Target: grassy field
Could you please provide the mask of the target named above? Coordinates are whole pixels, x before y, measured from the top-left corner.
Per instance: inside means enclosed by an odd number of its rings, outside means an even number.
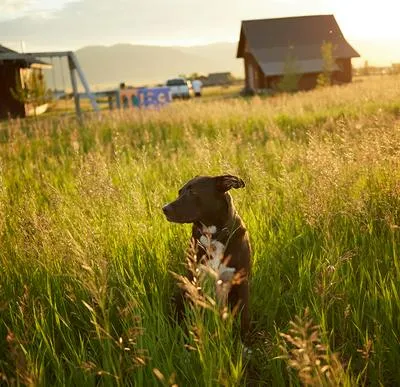
[[[400,77],[386,77],[343,86],[271,98],[229,99],[205,103],[179,102],[159,111],[111,112],[87,120],[81,128],[68,116],[57,120],[13,121],[0,130],[0,379],[4,385],[60,386],[129,385],[229,386],[240,385],[284,386],[289,385],[400,385]],[[171,320],[171,299],[177,284],[172,272],[183,273],[191,226],[167,223],[160,207],[175,197],[181,184],[197,174],[235,173],[246,182],[246,188],[232,192],[236,206],[249,229],[253,251],[253,270],[251,281],[252,340],[250,357],[236,337],[235,320],[230,316],[221,318],[218,308],[195,306],[188,310],[187,329]]]
[[[220,86],[206,87],[202,89],[202,98],[196,98],[192,97],[192,102],[200,103],[201,102],[207,102],[235,97],[239,96],[241,90],[244,86],[244,82],[240,82],[240,81],[228,87]],[[74,100],[72,98],[67,100],[56,100],[51,103],[48,111],[44,115],[39,117],[40,118],[63,114],[73,114],[75,110]],[[81,98],[80,104],[82,111],[87,112],[93,110],[89,99]],[[98,101],[100,110],[107,110],[109,109],[107,100],[104,98]]]

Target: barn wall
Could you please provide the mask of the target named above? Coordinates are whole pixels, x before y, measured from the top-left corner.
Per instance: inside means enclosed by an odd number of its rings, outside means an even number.
[[[261,68],[257,62],[256,61],[257,75],[257,89],[265,89],[266,87],[266,77],[265,77],[263,72]]]
[[[318,74],[302,74],[298,82],[298,90],[310,90],[316,87]],[[282,76],[273,76],[269,77],[264,77],[265,88],[270,89],[276,90],[278,89],[278,85],[282,78]]]
[[[276,90],[281,79],[281,77],[277,76],[268,76],[270,77],[265,77],[264,80],[265,88],[268,89]]]
[[[20,83],[20,71],[19,65],[15,64],[11,62],[3,62],[3,64],[0,63],[0,118],[14,117],[18,116],[23,117],[25,116],[25,109],[23,104],[15,99],[12,95],[10,89],[15,89],[16,82],[17,78]]]
[[[316,87],[317,83],[318,74],[317,73],[313,73],[311,74],[303,74],[300,79],[299,82],[299,90],[305,90],[303,91],[310,90]]]
[[[338,64],[342,71],[337,71],[333,72],[331,76],[332,84],[337,84],[350,83],[352,80],[352,72],[351,59],[342,59]],[[311,74],[302,74],[299,80],[298,85],[298,90],[304,90],[302,91],[310,90],[314,89],[317,85],[318,73],[313,73]],[[265,77],[265,88],[272,89],[277,89],[277,86],[282,78],[283,77],[276,76],[272,77]]]
[[[245,80],[245,88],[252,88],[256,90],[265,88],[265,78],[260,67],[257,62],[254,58],[252,54],[246,52],[244,56]],[[251,66],[252,70],[249,70]]]
[[[332,75],[332,79],[333,83],[348,83],[352,81],[352,71],[351,58],[343,58],[341,59],[337,59],[336,62],[341,71],[336,72]]]

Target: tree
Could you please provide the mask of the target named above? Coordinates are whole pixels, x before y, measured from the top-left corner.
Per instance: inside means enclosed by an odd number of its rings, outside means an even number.
[[[284,66],[283,75],[282,79],[280,81],[277,86],[280,91],[290,93],[298,90],[298,82],[300,78],[299,69],[294,56],[289,53],[286,58]]]
[[[199,78],[200,76],[200,74],[196,72],[195,72],[190,75],[188,77],[189,80],[194,80]]]
[[[321,47],[321,53],[323,61],[323,72],[318,75],[317,82],[317,87],[323,87],[331,85],[331,76],[334,66],[333,50],[333,46],[331,42],[326,42],[324,41]]]
[[[364,66],[362,70],[362,75],[368,76],[369,74],[370,76],[370,67],[368,62],[367,60],[364,62]]]
[[[46,102],[50,99],[49,91],[47,89],[43,75],[41,71],[29,69],[24,75],[20,82],[20,78],[17,73],[16,80],[16,86],[15,90],[11,88],[11,93],[15,99],[19,101],[24,104],[30,105],[33,107],[35,118],[37,115],[37,108]]]

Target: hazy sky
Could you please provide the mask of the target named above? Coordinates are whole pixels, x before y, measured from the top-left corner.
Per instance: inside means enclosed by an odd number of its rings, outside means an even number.
[[[281,17],[314,14],[334,14],[346,38],[351,42],[362,40],[400,41],[400,0],[382,0],[378,1],[364,0],[0,0],[0,43],[19,50],[23,40],[26,51],[57,49],[76,49],[89,44],[109,45],[120,42],[137,44],[190,45],[224,41],[237,41],[240,28],[240,21],[245,19]]]

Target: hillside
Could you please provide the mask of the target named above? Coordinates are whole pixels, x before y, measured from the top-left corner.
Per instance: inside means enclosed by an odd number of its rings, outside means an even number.
[[[195,72],[206,74],[211,72],[230,71],[239,76],[243,73],[242,61],[236,58],[236,43],[218,43],[204,46],[186,47],[171,47],[119,44],[111,46],[90,46],[77,50],[76,54],[89,82],[94,89],[113,86],[123,82],[130,84],[143,84],[164,82],[168,78],[182,74],[189,74]],[[54,62],[57,88],[62,88],[62,73],[59,62]],[[48,85],[53,88],[53,75],[48,74]],[[63,64],[64,78],[68,81],[67,66]]]

